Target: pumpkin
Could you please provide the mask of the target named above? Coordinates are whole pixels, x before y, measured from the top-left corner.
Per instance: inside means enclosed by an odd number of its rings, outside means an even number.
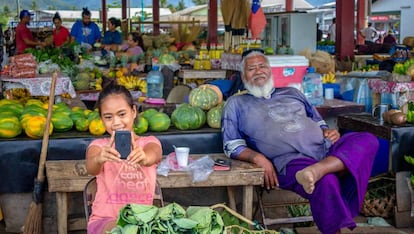
[[[189,95],[189,103],[193,106],[197,106],[204,110],[208,110],[220,103],[221,103],[222,99],[222,94],[220,90],[217,86],[208,84],[203,84],[205,85],[200,85],[199,87],[192,90]]]
[[[30,118],[29,118],[26,123],[25,125],[25,129],[24,129],[27,136],[31,137],[29,138],[34,138],[36,139],[41,138],[44,134],[45,129],[46,125],[46,117],[40,116],[34,116]],[[53,130],[53,125],[54,124],[50,123],[49,128],[49,134],[52,134]]]
[[[224,103],[222,103],[214,107],[208,111],[207,116],[207,124],[212,128],[221,128],[221,118],[224,105]]]
[[[147,119],[141,116],[140,118],[136,118],[137,121],[134,123],[133,130],[135,133],[139,135],[144,133],[148,131],[149,124]]]
[[[65,132],[70,130],[73,126],[73,120],[65,113],[67,112],[61,113],[63,112],[56,112],[52,114],[51,122],[52,121],[54,128],[56,132]]]
[[[89,129],[90,121],[88,119],[84,118],[79,118],[74,121],[76,130],[81,132],[88,131]]]
[[[199,107],[195,106],[192,106],[188,104],[182,104],[174,110],[171,116],[172,123],[173,123],[175,127],[181,130],[195,129],[199,129],[200,128],[205,124],[206,120],[206,115],[204,111]]]
[[[17,136],[21,134],[22,130],[22,128],[18,118],[13,116],[14,117],[5,117],[0,119],[0,138],[12,138]]]
[[[148,119],[149,128],[151,131],[160,132],[168,130],[171,124],[171,121],[168,115],[164,113],[159,112],[153,115],[152,115],[150,119]]]
[[[89,132],[93,135],[98,136],[103,135],[106,131],[105,127],[101,119],[93,119],[90,121],[89,128]]]

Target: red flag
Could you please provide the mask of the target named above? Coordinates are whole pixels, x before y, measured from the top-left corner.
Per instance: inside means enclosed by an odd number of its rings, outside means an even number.
[[[249,18],[249,26],[251,33],[251,37],[252,39],[256,39],[260,38],[260,35],[266,25],[266,19],[264,13],[262,9],[259,4],[259,8],[257,10],[257,2],[253,1],[253,3],[251,3],[256,5],[254,6],[252,6],[252,10],[250,15]]]

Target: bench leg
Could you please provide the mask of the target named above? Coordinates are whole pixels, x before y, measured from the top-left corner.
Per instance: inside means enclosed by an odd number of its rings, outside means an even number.
[[[254,186],[252,185],[245,185],[247,186],[243,186],[243,214],[247,219],[252,220],[253,204],[253,192]]]
[[[56,196],[57,214],[58,234],[67,234],[68,229],[67,228],[68,207],[67,205],[68,199],[67,193],[63,192],[56,192]]]
[[[228,186],[227,189],[228,196],[229,202],[229,206],[232,210],[237,211],[236,203],[235,198],[235,187],[232,186]]]

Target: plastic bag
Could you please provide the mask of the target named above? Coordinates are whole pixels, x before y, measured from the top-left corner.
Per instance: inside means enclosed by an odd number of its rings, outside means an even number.
[[[161,161],[157,168],[157,175],[168,176],[169,171],[172,170],[187,171],[189,175],[191,175],[193,179],[193,182],[199,182],[207,180],[209,175],[214,171],[214,160],[207,155],[194,161],[190,156],[189,161],[189,165],[185,168],[179,167],[175,156],[175,152],[171,152],[165,159]]]
[[[209,176],[214,170],[214,161],[215,160],[211,159],[208,155],[196,160],[188,165],[187,170],[187,171],[191,176],[192,174],[193,181],[194,183],[203,181],[207,180]]]

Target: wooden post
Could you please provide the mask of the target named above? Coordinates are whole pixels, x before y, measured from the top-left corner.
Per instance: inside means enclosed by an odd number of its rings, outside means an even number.
[[[367,15],[367,7],[366,5],[368,4],[366,0],[358,0],[357,3],[357,20],[356,24],[357,40],[357,44],[364,44],[364,39],[359,33],[360,30],[364,28]]]
[[[160,34],[160,24],[154,22],[159,22],[160,13],[159,8],[160,7],[159,0],[153,0],[153,22],[154,20],[153,29],[153,35],[156,36]]]
[[[344,0],[336,0],[336,55],[337,59],[342,60],[346,58],[353,58],[355,45],[354,42],[355,38],[354,37],[354,14],[355,6],[354,1]]]
[[[217,24],[218,26],[217,19],[217,15],[218,17],[217,10],[217,0],[210,0],[209,3],[208,8],[209,6],[208,15],[208,42],[211,43],[217,43]]]

